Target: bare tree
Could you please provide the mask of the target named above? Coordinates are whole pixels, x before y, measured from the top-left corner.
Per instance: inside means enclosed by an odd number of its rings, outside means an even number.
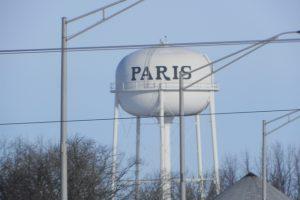
[[[247,150],[244,154],[243,158],[242,159],[243,174],[249,174],[247,173],[251,172],[250,157],[249,153]]]
[[[0,200],[16,200],[20,199],[37,200],[50,200],[59,199],[60,195],[60,155],[59,146],[51,144],[46,145],[42,140],[34,143],[26,142],[20,138],[10,142],[4,140],[0,140]],[[131,171],[135,164],[134,161],[123,162],[119,160],[116,178],[116,190],[112,190],[111,174],[112,160],[112,155],[110,149],[97,144],[95,141],[76,136],[68,140],[68,193],[70,199],[75,200],[92,200],[109,199],[114,196],[118,199],[134,199],[134,181],[126,181],[126,179],[132,180],[133,173]],[[269,148],[268,159],[268,181],[280,190],[289,196],[294,200],[300,200],[300,149],[294,147],[284,148],[281,144],[277,143]],[[220,179],[222,191],[234,184],[239,179],[247,173],[251,171],[251,167],[255,165],[250,161],[256,161],[259,163],[258,159],[251,159],[247,151],[243,156],[227,155],[222,162],[220,170]],[[160,200],[162,195],[160,177],[159,173],[143,178],[155,181],[143,183],[140,190],[140,199],[155,200]],[[187,199],[195,200],[201,197],[198,182],[187,182]],[[171,195],[173,200],[180,199],[179,190],[178,174],[172,174],[171,181]],[[216,195],[215,185],[213,181],[208,181],[204,183],[206,200],[213,200]],[[205,172],[205,179],[212,179],[214,173],[210,172]],[[257,165],[256,171],[260,171],[260,165]]]
[[[230,155],[228,156],[226,156],[222,165],[220,178],[221,190],[223,190],[231,186],[237,181],[238,175],[238,164],[236,156]]]
[[[293,193],[293,198],[296,200],[300,200],[300,150],[299,148],[297,152],[295,152],[294,157],[294,169],[295,173],[294,174],[293,191],[295,191],[294,195]]]
[[[281,144],[277,143],[272,146],[272,150],[270,154],[270,161],[271,163],[268,171],[269,181],[275,187],[281,191],[289,196],[291,196],[292,190],[291,192],[292,177],[293,171],[292,166],[292,162],[294,151],[290,148],[285,152]]]
[[[60,160],[59,147],[56,145],[44,145],[40,143],[29,143],[17,138],[10,146],[6,154],[1,154],[0,173],[0,200],[15,200],[19,199],[36,200],[53,200],[59,199],[60,193]],[[68,194],[70,199],[75,200],[89,200],[108,199],[114,196],[125,198],[132,192],[132,185],[120,180],[129,174],[129,170],[135,165],[131,162],[124,167],[119,166],[117,176],[116,191],[112,191],[111,184],[111,151],[105,147],[98,145],[93,141],[78,137],[73,137],[68,142]]]
[[[160,177],[159,173],[155,173],[154,175],[149,175],[144,178],[144,179],[149,181],[142,183],[140,191],[140,199],[159,200],[161,199],[162,193],[161,187],[162,187],[160,180],[159,182]]]

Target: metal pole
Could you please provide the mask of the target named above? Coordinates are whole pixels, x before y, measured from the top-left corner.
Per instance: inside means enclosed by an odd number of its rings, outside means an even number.
[[[67,185],[67,121],[67,68],[67,61],[66,54],[67,42],[66,38],[67,36],[67,32],[66,17],[62,18],[61,47],[61,108],[60,113],[61,117],[60,130],[61,135],[60,144],[61,169],[61,199],[63,200],[67,200],[68,198]]]
[[[266,171],[267,173],[266,164],[266,122],[267,121],[263,120],[262,125],[262,178],[263,176],[262,181],[262,199],[265,200],[266,200],[266,183],[267,185],[266,176]]]
[[[115,94],[115,98],[114,113],[114,117],[113,134],[113,147],[112,152],[113,150],[112,158],[113,156],[112,165],[112,189],[113,193],[112,200],[116,199],[115,198],[115,194],[116,188],[115,183],[116,175],[116,171],[117,153],[118,135],[118,117],[119,113],[118,106],[119,102],[118,104],[117,94]]]
[[[139,200],[140,198],[140,162],[141,164],[140,155],[140,118],[138,115],[136,123],[136,162],[135,181],[135,200]]]
[[[180,121],[180,192],[181,200],[186,200],[186,193],[185,174],[185,143],[184,138],[185,140],[184,125],[184,104],[183,81],[183,75],[180,71],[179,82],[179,103]]]
[[[199,179],[200,199],[203,200],[204,198],[204,194],[203,173],[202,156],[202,149],[201,138],[200,121],[200,116],[197,114],[195,117],[196,134],[197,152],[198,170],[198,177],[200,180]]]

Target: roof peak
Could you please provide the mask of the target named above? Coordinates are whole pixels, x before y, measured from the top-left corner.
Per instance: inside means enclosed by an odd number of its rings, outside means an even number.
[[[257,175],[251,172],[249,172],[249,173],[244,176],[246,177],[257,177]]]

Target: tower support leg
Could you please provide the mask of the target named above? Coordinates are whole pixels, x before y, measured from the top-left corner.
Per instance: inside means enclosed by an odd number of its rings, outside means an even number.
[[[212,141],[213,151],[214,169],[214,170],[215,183],[217,195],[218,194],[220,193],[220,189],[219,172],[219,165],[218,154],[217,139],[216,120],[215,112],[216,114],[215,107],[215,98],[214,93],[212,90],[210,93],[210,110],[211,116],[210,114],[211,126]]]
[[[162,88],[160,86],[159,95],[160,112],[159,121],[160,125],[161,143],[160,167],[161,190],[162,194],[162,200],[170,200],[171,198],[170,170],[170,152],[169,147],[170,149],[169,138],[169,134],[170,126],[165,124],[164,107],[164,97]]]
[[[139,200],[140,198],[140,166],[141,162],[140,155],[140,118],[138,115],[136,123],[136,163],[135,180],[135,200]]]
[[[113,139],[112,156],[112,190],[114,194],[112,198],[112,200],[115,200],[116,182],[116,172],[117,158],[117,154],[118,136],[118,125],[119,109],[119,105],[116,93],[115,96],[114,114],[113,131]]]
[[[204,198],[204,186],[203,169],[202,152],[201,132],[200,125],[201,127],[200,120],[200,115],[197,114],[195,117],[196,135],[197,149],[197,153],[198,169],[199,187],[200,192],[200,196],[201,200],[205,199]]]
[[[169,117],[165,117],[165,127],[164,131],[165,139],[165,158],[164,156],[165,164],[165,175],[166,183],[165,181],[166,186],[166,188],[165,186],[167,192],[166,193],[165,199],[168,200],[172,199],[171,198],[171,168],[170,143],[170,137],[171,121],[172,119],[167,118]]]

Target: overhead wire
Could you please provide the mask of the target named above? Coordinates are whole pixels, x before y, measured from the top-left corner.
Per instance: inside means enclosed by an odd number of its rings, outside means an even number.
[[[233,40],[231,41],[223,41],[201,42],[194,42],[180,43],[158,44],[143,44],[121,45],[98,46],[78,47],[70,47],[66,48],[66,51],[71,52],[75,52],[96,51],[119,50],[137,49],[148,48],[153,48],[176,47],[197,47],[222,46],[243,45],[250,44],[254,44],[258,42],[262,42],[264,40]],[[57,53],[61,52],[61,48],[33,48],[29,49],[16,49],[0,50],[0,55],[15,54],[22,54],[45,53]],[[269,43],[298,43],[300,42],[300,38],[293,38],[291,39],[278,39],[271,42]]]
[[[121,120],[135,119],[138,117],[134,116],[131,116],[127,117],[120,117],[116,118],[112,117],[104,118],[100,118],[80,119],[68,120],[64,121],[58,120],[36,121],[18,122],[10,122],[0,123],[0,126],[26,125],[37,124],[51,124],[64,122],[69,123],[87,122],[100,121],[111,121],[116,119]],[[202,116],[219,115],[232,115],[251,114],[264,113],[283,112],[287,112],[300,110],[300,108],[296,108],[292,109],[282,109],[262,110],[258,110],[238,111],[225,112],[209,113],[203,113],[199,114]],[[140,118],[142,118],[147,119],[145,118],[164,117],[159,115],[157,116],[140,116]],[[191,114],[193,115],[183,115],[186,116],[193,116],[196,114]],[[180,115],[173,115],[174,117],[178,117]]]

